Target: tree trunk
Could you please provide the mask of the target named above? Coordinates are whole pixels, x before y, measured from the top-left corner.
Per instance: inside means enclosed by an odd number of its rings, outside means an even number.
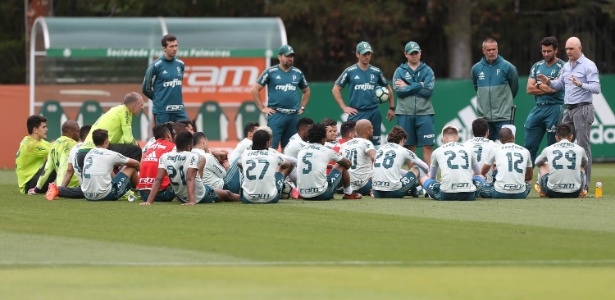
[[[449,77],[456,79],[469,78],[472,64],[471,29],[471,0],[454,0],[449,3],[448,23],[445,27],[445,32],[448,42],[449,73]]]

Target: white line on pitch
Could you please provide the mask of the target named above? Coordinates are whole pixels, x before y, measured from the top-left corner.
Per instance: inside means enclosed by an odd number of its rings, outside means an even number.
[[[154,267],[177,266],[487,266],[491,265],[498,266],[512,266],[535,265],[541,266],[556,265],[611,265],[615,264],[615,259],[607,259],[603,260],[505,260],[483,261],[375,261],[282,261],[260,262],[153,262],[126,262],[82,261],[51,261],[29,262],[22,262],[0,261],[0,266],[77,266],[81,265],[90,266],[150,266]]]

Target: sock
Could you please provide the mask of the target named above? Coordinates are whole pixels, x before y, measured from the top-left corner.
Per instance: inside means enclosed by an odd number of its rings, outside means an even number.
[[[351,185],[347,187],[344,187],[343,190],[344,194],[349,195],[353,193],[353,189]]]

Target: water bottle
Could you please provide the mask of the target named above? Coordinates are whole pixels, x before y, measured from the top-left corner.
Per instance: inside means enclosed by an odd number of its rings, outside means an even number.
[[[597,198],[601,198],[603,194],[602,187],[602,183],[599,179],[596,183],[595,196]]]

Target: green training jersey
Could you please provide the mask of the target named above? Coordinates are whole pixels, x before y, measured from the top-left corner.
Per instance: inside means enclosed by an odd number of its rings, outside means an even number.
[[[550,66],[547,65],[545,60],[541,60],[533,65],[530,72],[529,77],[534,79],[538,81],[537,76],[538,74],[542,74],[552,80],[560,76],[561,71],[565,63],[565,62],[559,59]],[[560,105],[564,104],[564,88],[554,93],[544,94],[535,96],[536,104],[553,104]]]
[[[336,81],[335,84],[343,88],[348,84],[350,85],[349,98],[349,106],[359,110],[370,110],[378,107],[378,103],[374,91],[377,86],[387,86],[388,82],[380,69],[371,65],[365,70],[362,69],[356,64],[346,68]]]
[[[78,142],[66,136],[61,136],[53,142],[50,146],[51,149],[48,155],[43,174],[38,179],[36,187],[40,189],[43,188],[43,184],[47,181],[51,173],[55,171],[57,175],[55,183],[59,185],[62,183],[66,174],[68,166],[68,158],[70,153],[70,149]],[[67,187],[75,187],[79,186],[79,182],[76,176],[74,174]]]
[[[45,140],[41,140],[37,141],[28,135],[21,142],[16,157],[16,173],[17,175],[19,188],[21,193],[26,193],[25,189],[26,183],[32,179],[43,165],[50,150],[50,143]]]
[[[257,83],[263,86],[267,85],[268,98],[268,102],[267,106],[273,108],[279,108],[300,110],[301,90],[307,88],[308,84],[303,73],[298,68],[292,67],[287,71],[285,71],[278,65],[266,69],[257,80]]]
[[[80,150],[89,150],[95,148],[92,138],[92,133],[97,129],[104,129],[108,131],[109,141],[110,144],[137,144],[132,134],[132,114],[125,105],[123,104],[113,107],[99,118],[92,127]]]

